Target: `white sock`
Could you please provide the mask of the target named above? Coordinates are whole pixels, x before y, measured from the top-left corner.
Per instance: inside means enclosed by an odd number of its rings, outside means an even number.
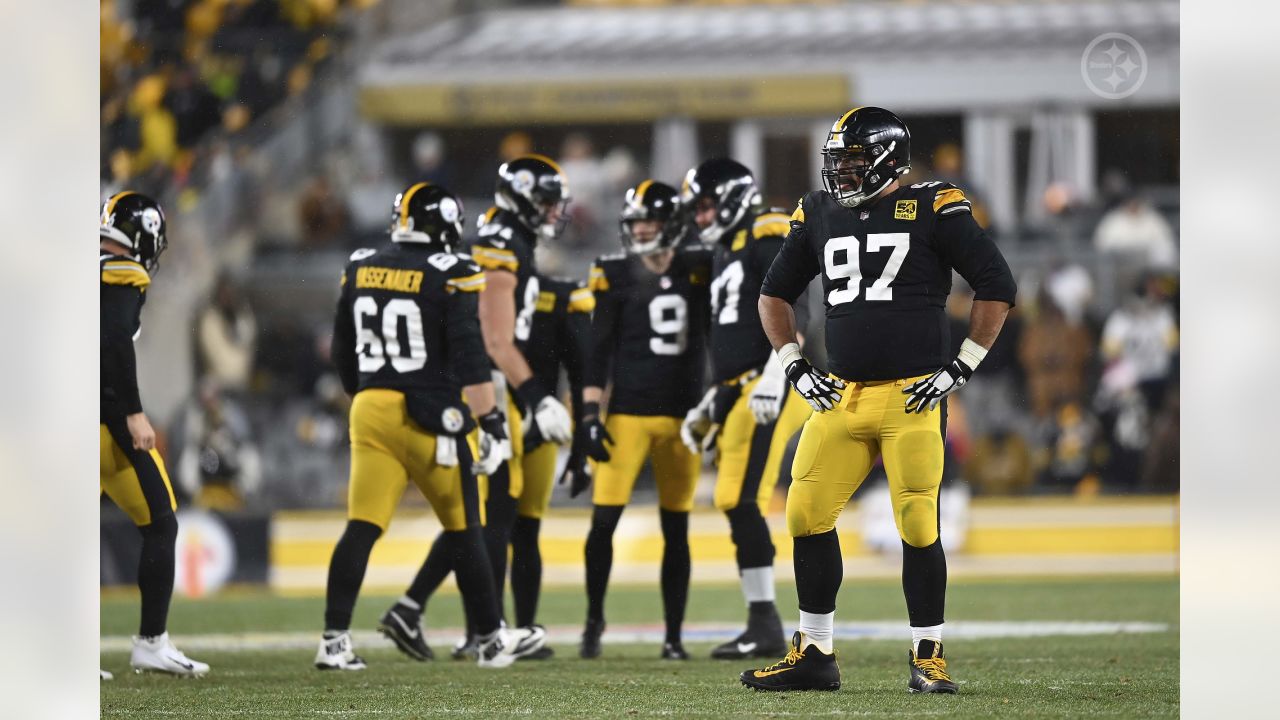
[[[942,636],[943,624],[923,627],[911,627],[912,641],[912,646],[913,650],[918,652],[919,642],[924,639],[930,639],[941,645],[942,641]]]
[[[748,568],[741,571],[740,580],[743,594],[748,606],[754,602],[774,602],[776,598],[774,583],[774,574],[772,565],[764,567]]]
[[[397,602],[398,604],[419,612],[422,610],[421,605],[409,596],[403,595]]]
[[[800,611],[800,618],[799,629],[809,643],[814,644],[822,653],[829,654],[833,653],[833,642],[834,612],[822,614],[817,614]]]

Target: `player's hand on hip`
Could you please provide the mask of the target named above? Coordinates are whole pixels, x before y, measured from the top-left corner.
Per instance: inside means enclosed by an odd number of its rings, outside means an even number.
[[[572,441],[572,419],[566,407],[554,397],[548,395],[540,400],[538,404],[533,410],[533,418],[542,437],[560,444],[566,444]]]
[[[139,412],[126,416],[126,422],[128,430],[132,439],[133,448],[141,451],[148,452],[155,448],[156,442],[156,434],[144,412]]]
[[[919,413],[936,408],[943,398],[965,385],[973,373],[973,369],[957,358],[951,364],[941,368],[928,377],[917,381],[903,389],[903,393],[909,395],[906,401],[906,412],[911,413]]]
[[[499,409],[495,408],[478,419],[479,431],[479,456],[473,465],[473,472],[478,475],[490,475],[498,470],[502,463],[512,457],[511,444],[507,434],[505,416]]]
[[[813,367],[803,356],[797,343],[790,343],[777,350],[777,357],[780,364],[785,370],[785,376],[795,389],[816,412],[825,412],[834,408],[840,401],[841,391],[846,384],[839,378],[829,377],[823,372]]]
[[[771,355],[760,378],[754,386],[748,398],[748,405],[758,425],[766,425],[774,423],[780,414],[787,393],[787,375],[776,355]]]

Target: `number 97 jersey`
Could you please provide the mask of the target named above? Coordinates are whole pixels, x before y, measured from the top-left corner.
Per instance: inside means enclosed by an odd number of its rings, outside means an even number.
[[[826,345],[830,371],[851,382],[900,379],[931,373],[951,360],[951,349],[945,303],[951,289],[953,268],[974,288],[976,300],[996,300],[1012,305],[1017,290],[1006,260],[971,215],[971,204],[959,188],[943,182],[926,182],[904,187],[871,203],[849,209],[838,204],[823,190],[805,194],[791,219],[791,229],[763,284],[761,293],[793,303],[811,279],[821,273],[826,320]]]

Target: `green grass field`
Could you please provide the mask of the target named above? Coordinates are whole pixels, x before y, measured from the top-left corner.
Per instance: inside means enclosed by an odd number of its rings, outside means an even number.
[[[915,696],[907,693],[905,609],[898,583],[845,580],[836,621],[895,621],[903,624],[903,639],[837,641],[844,687],[836,693],[758,694],[739,686],[736,673],[750,665],[705,660],[710,643],[688,643],[695,660],[676,664],[657,660],[657,645],[606,643],[604,658],[590,662],[578,660],[573,644],[555,645],[556,659],[521,663],[506,671],[488,671],[446,658],[455,634],[432,630],[462,624],[457,595],[437,597],[428,612],[428,640],[444,659],[416,664],[388,648],[361,648],[371,667],[363,673],[322,673],[311,668],[314,643],[304,649],[189,652],[213,666],[210,676],[196,681],[129,673],[127,651],[104,652],[100,663],[117,677],[101,686],[102,716],[123,718],[328,717],[424,718],[446,716],[624,717],[837,716],[888,718],[944,715],[956,718],[1027,717],[1176,717],[1178,713],[1178,579],[1162,578],[1003,580],[953,582],[948,593],[948,621],[1118,621],[1168,624],[1167,632],[947,640],[950,669],[962,687],[958,696]],[[174,601],[170,629],[180,648],[184,637],[218,633],[311,633],[318,640],[324,600],[317,598],[279,598],[263,594],[235,593],[200,602]],[[691,592],[688,623],[738,623],[745,614],[737,587],[697,585]],[[619,586],[610,592],[607,614],[612,625],[661,622],[660,597],[656,588]],[[586,606],[581,589],[552,589],[544,594],[540,619],[549,626],[580,624]],[[137,606],[135,597],[111,594],[102,600],[102,636],[124,636],[135,630]],[[362,597],[352,629],[372,630],[391,597]],[[794,591],[781,584],[779,602],[790,625],[796,617]]]

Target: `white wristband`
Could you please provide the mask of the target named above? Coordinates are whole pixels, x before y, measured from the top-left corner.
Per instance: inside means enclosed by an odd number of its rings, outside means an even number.
[[[792,362],[802,359],[801,349],[798,343],[793,342],[785,345],[776,351],[777,357],[784,371],[789,368]]]
[[[964,363],[971,369],[976,369],[981,361],[985,358],[988,350],[968,337],[963,342],[959,351],[958,359]]]

